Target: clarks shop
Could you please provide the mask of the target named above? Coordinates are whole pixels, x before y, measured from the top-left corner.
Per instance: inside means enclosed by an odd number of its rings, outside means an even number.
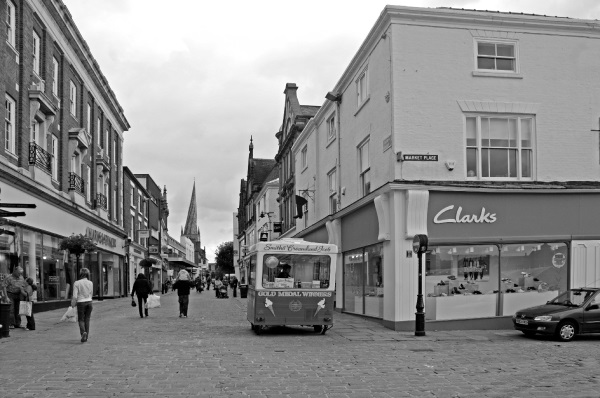
[[[597,191],[584,190],[565,192],[548,191],[490,192],[455,192],[430,190],[427,211],[427,233],[430,241],[429,250],[424,259],[425,274],[424,288],[426,319],[434,329],[455,328],[491,328],[507,326],[508,318],[520,309],[545,303],[570,287],[599,286],[600,264],[595,254],[600,247],[600,214],[597,210],[600,204],[600,195]]]

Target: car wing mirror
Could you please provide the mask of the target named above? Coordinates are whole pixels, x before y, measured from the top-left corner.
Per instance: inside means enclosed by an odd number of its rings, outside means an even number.
[[[588,311],[592,310],[596,310],[600,309],[600,305],[596,304],[591,304],[593,305],[589,305],[586,309]]]

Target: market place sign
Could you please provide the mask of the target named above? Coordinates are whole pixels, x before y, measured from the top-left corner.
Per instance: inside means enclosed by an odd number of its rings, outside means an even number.
[[[432,155],[426,154],[428,155],[418,154],[404,154],[403,157],[403,161],[438,161],[438,155]]]
[[[89,227],[86,230],[86,236],[90,237],[93,242],[102,245],[114,248],[116,245],[116,239],[100,231],[95,230]]]

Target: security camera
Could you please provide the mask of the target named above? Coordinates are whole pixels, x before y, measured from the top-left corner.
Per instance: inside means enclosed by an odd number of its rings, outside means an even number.
[[[130,244],[131,244],[132,240],[132,238],[128,237],[127,239],[127,243]]]
[[[447,169],[450,171],[454,170],[455,166],[455,161],[446,161],[445,164]]]

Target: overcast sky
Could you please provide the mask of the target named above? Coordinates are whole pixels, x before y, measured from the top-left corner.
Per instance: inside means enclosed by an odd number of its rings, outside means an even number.
[[[199,228],[209,261],[213,261],[215,249],[221,243],[233,239],[233,212],[237,209],[240,180],[246,176],[249,139],[254,136],[254,157],[273,159],[277,151],[276,133],[282,122],[285,83],[297,83],[300,103],[304,105],[323,105],[325,93],[332,89],[370,30],[386,4],[423,7],[446,7],[519,12],[587,19],[600,19],[600,2],[596,0],[512,0],[492,1],[406,0],[400,3],[384,0],[351,1],[347,0],[262,1],[148,0],[63,0],[123,108],[131,128],[125,135],[124,164],[134,172],[150,174],[159,186],[167,186],[169,207],[169,234],[178,240],[186,218],[194,180],[196,184]]]

